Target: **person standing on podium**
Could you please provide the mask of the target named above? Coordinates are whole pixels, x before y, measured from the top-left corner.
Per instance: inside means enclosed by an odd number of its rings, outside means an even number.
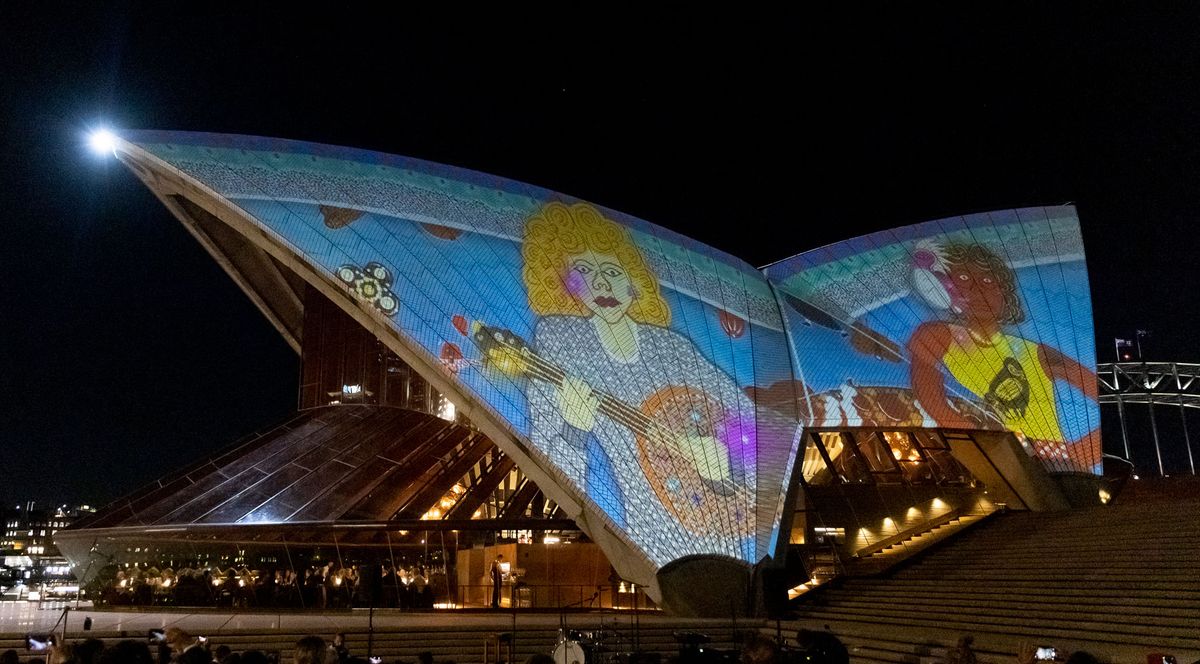
[[[500,608],[500,597],[503,575],[503,571],[502,566],[504,558],[502,554],[497,554],[491,565],[490,574],[492,585],[492,593],[491,608]]]

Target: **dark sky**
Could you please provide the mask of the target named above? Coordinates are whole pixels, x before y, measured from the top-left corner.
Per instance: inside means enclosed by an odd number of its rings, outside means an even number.
[[[1111,359],[1112,338],[1149,328],[1148,357],[1200,361],[1195,220],[1200,213],[1199,9],[1182,2],[1176,13],[1125,14],[1089,4],[1001,3],[914,14],[910,3],[890,3],[858,11],[742,16],[727,11],[485,17],[464,26],[465,10],[431,18],[410,15],[304,16],[251,3],[196,11],[171,4],[77,3],[52,11],[35,2],[0,5],[0,202],[3,206],[0,306],[0,447],[5,453],[0,498],[104,502],[281,417],[296,405],[297,358],[185,231],[127,171],[84,150],[83,132],[96,125],[244,133],[332,143],[419,157],[527,181],[643,217],[761,264],[852,235],[960,213],[1072,201],[1078,206],[1087,247],[1101,359]]]

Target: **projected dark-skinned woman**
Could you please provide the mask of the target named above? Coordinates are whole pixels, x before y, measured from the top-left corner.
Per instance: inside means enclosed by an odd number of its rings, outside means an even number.
[[[991,250],[980,244],[954,243],[925,243],[914,250],[913,288],[928,304],[943,313],[942,319],[921,323],[907,343],[912,358],[911,382],[919,403],[941,427],[962,427],[965,418],[948,397],[944,372],[985,403],[1004,426],[1018,435],[1037,456],[1060,466],[1090,471],[1101,459],[1098,428],[1070,441],[1061,424],[1055,383],[1060,380],[1076,388],[1086,399],[1097,399],[1096,374],[1060,350],[1007,331],[1026,319],[1013,270]]]

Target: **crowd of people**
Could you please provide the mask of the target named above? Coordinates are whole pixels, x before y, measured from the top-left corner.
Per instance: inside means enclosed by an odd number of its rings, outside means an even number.
[[[118,569],[95,590],[101,604],[117,606],[126,605],[146,606],[155,605],[293,608],[341,608],[375,606],[382,608],[432,608],[436,602],[446,601],[450,594],[446,571],[440,567],[377,565],[342,565],[331,563],[306,567],[299,573],[291,569],[252,569],[245,567],[232,567],[226,570],[186,566],[179,569],[153,567]]]
[[[69,644],[50,644],[47,650],[23,658],[13,649],[0,654],[0,664],[289,664],[374,664],[379,659],[354,656],[347,647],[344,634],[338,633],[329,641],[315,635],[301,638],[294,646],[291,658],[281,663],[279,653],[250,650],[235,652],[226,645],[213,646],[205,639],[175,627],[165,630],[159,642],[124,640],[109,645],[96,638]],[[789,664],[794,661],[809,664],[845,664],[850,661],[848,649],[827,628],[823,631],[802,629],[796,633],[795,643],[781,643],[759,632],[746,633],[734,659],[714,659],[702,649],[684,647],[678,656],[666,661],[675,664],[706,664],[716,661],[736,661],[740,664]],[[946,664],[974,664],[977,660],[972,637],[967,634],[946,650],[942,661]],[[1016,664],[1031,664],[1048,659],[1039,656],[1037,648],[1022,645],[1018,650]],[[1052,658],[1067,664],[1095,664],[1100,661],[1088,652],[1077,651],[1064,658]],[[555,659],[546,653],[528,657],[524,664],[555,664]],[[417,657],[418,664],[434,664],[433,654],[426,652]]]
[[[1016,659],[1017,664],[1034,664],[1047,661],[1060,661],[1069,664],[1099,664],[1100,659],[1088,652],[1080,650],[1072,652],[1064,657],[1060,657],[1056,649],[1048,648],[1040,648],[1034,645],[1022,643],[1018,648]],[[977,658],[974,647],[974,637],[970,635],[963,635],[953,647],[947,649],[943,658],[943,664],[976,664]]]
[[[749,635],[740,652],[739,664],[789,664],[793,662],[807,664],[844,664],[850,661],[850,651],[829,629],[827,624],[824,630],[799,629],[793,643],[778,644],[775,640],[758,633]],[[1100,659],[1087,651],[1077,650],[1066,654],[1054,649],[1023,643],[1016,649],[1015,664],[1035,664],[1053,662],[1060,662],[1064,664],[1099,664]],[[954,646],[946,648],[941,660],[942,664],[976,664],[978,657],[975,650],[973,635],[963,635]],[[988,661],[1005,661],[992,653],[988,657]],[[1163,661],[1175,662],[1174,657],[1166,656]]]
[[[110,645],[96,638],[69,644],[51,643],[45,651],[23,658],[13,649],[0,654],[0,664],[291,664],[369,664],[370,660],[352,655],[346,646],[344,634],[338,633],[328,642],[318,636],[305,636],[296,643],[291,658],[281,663],[278,652],[266,652],[254,649],[236,652],[226,645],[211,647],[206,638],[194,636],[179,628],[166,629],[160,642],[152,643],[148,641],[123,640]],[[432,657],[425,654],[420,658],[421,664],[432,664]]]

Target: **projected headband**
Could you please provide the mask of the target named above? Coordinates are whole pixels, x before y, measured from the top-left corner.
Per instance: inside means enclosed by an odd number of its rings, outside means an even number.
[[[937,311],[953,310],[954,314],[962,314],[962,309],[955,301],[956,290],[950,275],[948,260],[941,246],[933,241],[922,241],[917,244],[912,255],[913,266],[910,276],[910,283],[914,292],[932,308]]]

